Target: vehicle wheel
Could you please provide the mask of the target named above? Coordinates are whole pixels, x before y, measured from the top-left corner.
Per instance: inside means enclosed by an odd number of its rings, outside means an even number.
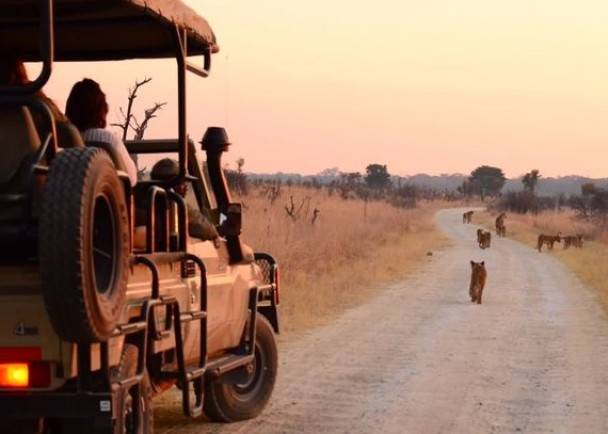
[[[276,379],[278,363],[277,350],[273,329],[267,320],[258,314],[256,324],[255,359],[250,367],[250,372],[246,381],[241,384],[223,384],[218,380],[208,380],[205,385],[204,412],[209,419],[220,422],[233,422],[252,418],[257,416],[263,409],[267,403],[272,393]]]
[[[66,149],[57,156],[51,165],[47,183],[43,192],[40,220],[39,253],[44,301],[55,330],[62,339],[70,342],[87,343],[103,341],[109,337],[115,327],[124,307],[128,273],[129,247],[129,228],[124,189],[110,158],[103,150],[92,148],[79,149]]]
[[[125,392],[124,396],[119,397],[124,413],[124,423],[116,423],[114,434],[153,434],[154,429],[152,401],[152,389],[148,374],[146,372],[141,384],[141,394],[138,400],[136,394],[136,386]],[[126,379],[133,376],[137,373],[137,367],[138,349],[133,345],[127,344],[124,349],[120,364],[116,370],[117,379]],[[137,424],[135,420],[134,405],[137,402],[139,406],[139,420]],[[135,429],[137,425],[140,429]]]

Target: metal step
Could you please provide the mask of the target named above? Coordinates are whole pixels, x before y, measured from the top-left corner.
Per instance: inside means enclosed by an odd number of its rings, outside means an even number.
[[[145,321],[136,322],[120,325],[113,331],[112,336],[113,337],[124,335],[132,334],[141,331],[145,330],[147,327],[147,322]]]
[[[207,372],[213,376],[218,377],[232,370],[251,363],[254,359],[254,355],[240,355],[230,354],[221,357],[215,360],[209,362],[207,366]]]
[[[180,321],[183,323],[202,319],[207,317],[207,313],[204,311],[193,311],[189,312],[185,312],[181,313],[180,317]]]

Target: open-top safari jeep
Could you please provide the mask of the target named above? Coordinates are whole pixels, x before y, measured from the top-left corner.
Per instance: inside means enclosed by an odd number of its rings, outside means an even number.
[[[177,0],[0,0],[0,53],[12,52],[43,65],[39,76],[27,86],[0,86],[0,433],[149,433],[153,431],[151,397],[177,384],[181,391],[184,413],[191,418],[204,414],[211,420],[232,421],[255,417],[270,399],[277,371],[277,351],[273,333],[278,333],[278,267],[268,254],[255,254],[240,240],[241,208],[232,202],[221,167],[221,157],[229,142],[222,128],[208,128],[201,143],[207,162],[201,166],[186,130],[186,72],[207,77],[212,54],[218,50],[213,32],[205,20]],[[49,79],[54,61],[122,60],[135,58],[172,58],[177,60],[178,139],[127,142],[131,154],[176,154],[180,172],[169,179],[142,181],[132,188],[113,149],[97,143],[80,144],[78,133],[56,124],[48,108],[36,95]],[[188,234],[188,206],[194,206],[214,224],[222,237],[201,241]],[[183,197],[175,191],[188,184],[190,196]],[[191,56],[202,56],[202,66],[190,62]],[[33,115],[42,120],[42,128],[34,126]],[[143,222],[136,219],[136,208],[144,215]]]

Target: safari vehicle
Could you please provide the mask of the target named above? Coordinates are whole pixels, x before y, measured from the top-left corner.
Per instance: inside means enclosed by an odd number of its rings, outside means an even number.
[[[212,54],[218,51],[215,37],[207,22],[178,0],[0,0],[0,52],[15,52],[28,61],[42,62],[41,74],[27,86],[0,86],[0,433],[152,433],[152,397],[176,385],[181,391],[183,413],[192,419],[204,413],[208,419],[227,422],[255,417],[269,400],[276,376],[279,290],[278,267],[271,255],[253,252],[241,239],[241,207],[233,202],[222,171],[221,156],[229,146],[228,138],[223,128],[208,128],[201,143],[207,162],[200,164],[186,128],[186,72],[205,77],[209,74]],[[177,63],[178,139],[127,142],[131,154],[175,154],[180,172],[168,179],[141,181],[132,188],[113,149],[100,143],[83,143],[76,130],[55,122],[47,106],[36,95],[50,77],[54,61],[106,61],[138,58],[173,58]],[[205,242],[188,234],[188,205],[208,216],[222,236]],[[175,193],[183,184],[189,187],[190,197]],[[144,208],[144,223],[136,220],[136,209]],[[33,125],[33,115],[43,120],[41,129]]]

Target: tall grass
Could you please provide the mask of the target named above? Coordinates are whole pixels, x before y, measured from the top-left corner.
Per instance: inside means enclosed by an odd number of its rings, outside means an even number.
[[[283,190],[281,196],[273,202],[258,189],[254,189],[248,196],[241,198],[245,205],[243,223],[244,240],[257,250],[270,252],[278,259],[282,272],[282,319],[288,330],[298,329],[329,319],[332,315],[373,295],[387,282],[405,275],[428,257],[427,252],[441,245],[446,241],[436,230],[432,217],[440,203],[421,203],[417,209],[400,209],[381,201],[345,200],[324,190],[295,187]],[[284,207],[290,206],[290,196],[299,212],[297,219],[290,217]],[[312,224],[314,208],[320,210],[316,222]]]

